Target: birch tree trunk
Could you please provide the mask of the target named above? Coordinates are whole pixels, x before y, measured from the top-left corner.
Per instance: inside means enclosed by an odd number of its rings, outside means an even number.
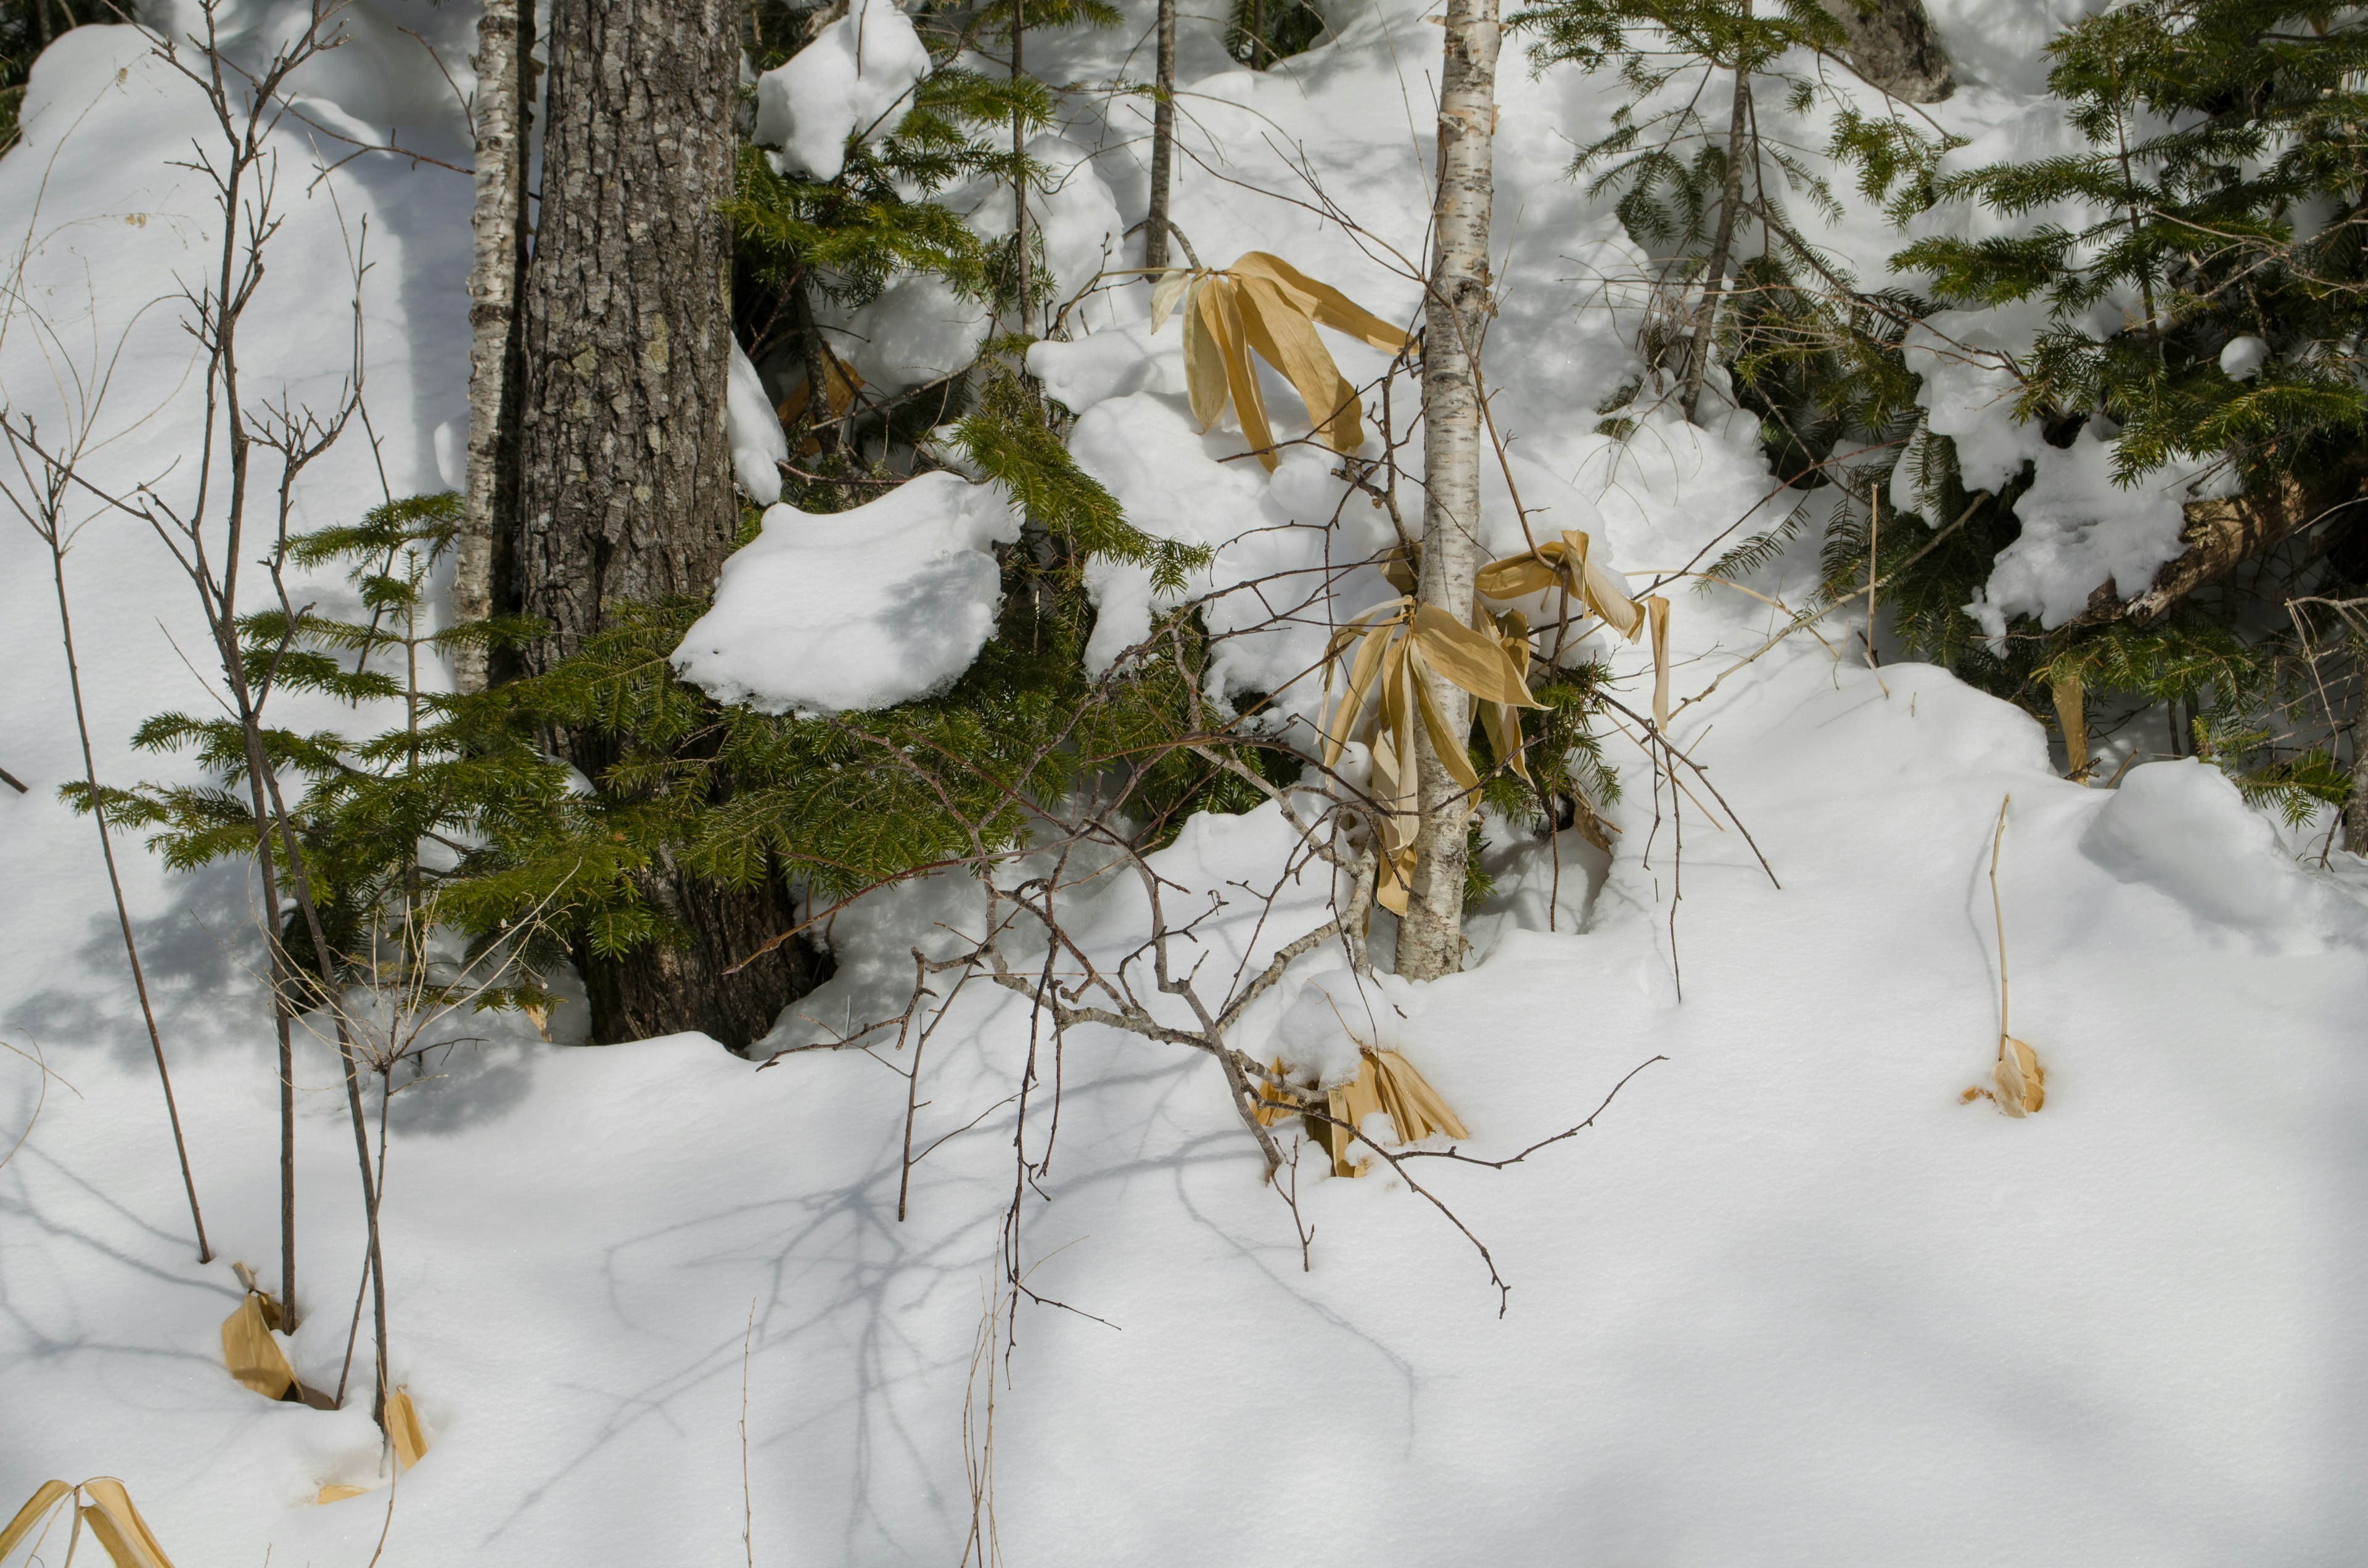
[[[603,628],[615,602],[712,594],[739,521],[724,425],[732,337],[729,231],[718,207],[732,192],[739,7],[726,0],[559,0],[552,16],[541,213],[528,278],[520,482],[516,554],[520,608],[548,623],[551,635],[524,652],[529,669],[546,669]],[[700,881],[666,860],[642,877],[642,892],[677,928],[675,942],[610,960],[583,948],[575,957],[590,994],[594,1040],[608,1042],[696,1028],[735,1048],[754,1042],[815,975],[814,950],[792,942],[734,975],[725,970],[791,922],[789,894],[777,878],[739,892]],[[564,736],[570,760],[596,779],[616,760],[606,736]]]
[[[495,547],[516,502],[518,404],[521,372],[518,303],[523,273],[532,49],[532,0],[484,0],[478,29],[477,89],[472,109],[475,140],[472,268],[469,281],[472,332],[470,409],[464,521],[456,551],[452,605],[457,620],[481,619],[492,614]],[[487,651],[480,645],[464,645],[454,653],[456,685],[462,693],[482,690],[487,680]]]
[[[1500,40],[1498,0],[1450,0],[1438,123],[1438,185],[1423,352],[1425,499],[1419,600],[1468,621],[1480,555],[1482,422],[1476,374],[1480,337],[1492,308],[1487,247],[1493,203],[1494,86]],[[1420,819],[1407,908],[1399,928],[1395,971],[1411,979],[1430,979],[1460,971],[1463,952],[1462,906],[1467,863],[1466,824],[1472,803],[1434,752],[1424,726],[1416,725]],[[1429,690],[1451,733],[1461,738],[1470,727],[1469,699],[1461,689],[1431,675]]]

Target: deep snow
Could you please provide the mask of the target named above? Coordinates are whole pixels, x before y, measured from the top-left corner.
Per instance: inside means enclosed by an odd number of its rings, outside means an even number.
[[[1637,752],[1608,872],[1566,835],[1560,907],[1548,932],[1543,846],[1507,844],[1468,973],[1422,988],[1377,984],[1378,1042],[1402,1049],[1498,1157],[1561,1131],[1648,1058],[1592,1129],[1500,1173],[1431,1162],[1419,1175],[1492,1249],[1508,1311],[1469,1244],[1413,1192],[1302,1168],[1309,1271],[1291,1216],[1200,1058],[1099,1030],[1069,1038],[1058,1151],[1020,1245],[1033,1288],[1078,1312],[1023,1307],[1008,1359],[994,1359],[994,1520],[1011,1562],[2341,1563],[2368,1527],[2367,1007],[2358,868],[2299,865],[2292,845],[2200,765],[2132,768],[2116,791],[2055,777],[2044,732],[1941,672],[1908,665],[1877,676],[1807,636],[1732,676],[1677,722],[1783,883],[1773,889],[1739,835],[1684,801],[1683,900]],[[977,987],[928,1048],[909,1219],[894,1218],[905,1083],[860,1053],[812,1051],[769,1070],[688,1035],[600,1051],[552,1046],[516,1019],[395,1100],[386,1200],[394,1374],[418,1403],[432,1449],[393,1494],[384,1561],[905,1562],[961,1558],[989,1379],[973,1353],[998,1280],[997,1219],[1012,1189],[1008,1108],[1028,1040],[1024,1005]],[[176,1561],[362,1563],[387,1520],[376,1433],[362,1412],[264,1405],[229,1381],[215,1328],[238,1300],[230,1259],[277,1267],[270,1034],[246,892],[233,872],[170,878],[133,846],[121,850],[220,1261],[200,1268],[89,826],[52,792],[79,773],[45,561],[13,520],[0,528],[0,763],[33,787],[0,797],[0,1037],[51,1063],[37,1124],[0,1176],[0,1510],[46,1477],[122,1476]],[[1767,494],[1749,418],[1653,422],[1624,446],[1592,433],[1596,401],[1631,374],[1632,316],[1601,280],[1634,269],[1634,251],[1561,173],[1606,120],[1611,87],[1567,73],[1533,81],[1508,56],[1491,360],[1526,499],[1552,527],[1597,529],[1633,579],[1680,567]],[[68,33],[40,66],[25,142],[0,162],[0,233],[28,238],[22,300],[0,343],[0,388],[55,428],[70,417],[71,368],[108,351],[132,322],[102,424],[117,480],[154,477],[190,444],[175,273],[203,264],[203,205],[167,160],[193,133],[188,97],[129,28]],[[1414,290],[1292,198],[1288,158],[1383,242],[1413,252],[1425,207],[1427,93],[1439,37],[1423,6],[1332,8],[1339,40],[1262,76],[1230,67],[1209,17],[1188,20],[1183,74],[1194,154],[1179,174],[1178,219],[1206,261],[1266,248],[1403,320]],[[283,135],[291,214],[251,358],[299,397],[336,383],[349,340],[352,241],[364,213],[375,460],[358,442],[311,480],[308,521],[438,484],[435,430],[464,415],[467,181]],[[1039,352],[1053,390],[1082,412],[1076,448],[1143,528],[1223,546],[1218,581],[1244,582],[1369,553],[1387,531],[1303,453],[1269,480],[1230,429],[1197,432],[1173,374],[1174,339],[1120,294],[1073,347]],[[174,765],[130,753],[136,722],[204,699],[188,592],[142,532],[100,517],[69,561],[103,770],[154,777]],[[310,1318],[293,1350],[306,1381],[333,1381],[360,1254],[358,1205],[331,1054],[309,1043],[300,1067],[302,1274]],[[1231,891],[1283,878],[1291,838],[1272,811],[1196,821],[1159,859],[1185,887],[1235,900],[1202,930],[1211,971],[1259,957],[1316,919],[1329,888],[1290,882],[1262,929]],[[792,1011],[783,1044],[900,1006],[916,943],[950,940],[976,898],[920,883],[838,920],[839,976]],[[457,110],[397,28],[419,28],[466,86],[461,9],[388,5],[356,13],[381,57],[310,89],[351,119],[450,154]],[[2009,123],[2036,91],[2048,6],[1939,5],[1934,11],[1968,75],[1937,113],[1969,134]],[[1074,95],[1064,139],[1104,148],[1066,187],[1076,271],[1099,213],[1140,211],[1143,149],[1134,105]],[[1984,1079],[1999,1024],[1987,872],[1992,822],[2013,795],[2001,866],[2017,1034],[2037,1047],[2050,1101],[2011,1122],[1960,1091]],[[1776,619],[1742,595],[1678,594],[1679,697],[1756,647]],[[975,331],[926,301],[877,305],[871,384]],[[1146,72],[1145,6],[1100,37],[1030,42],[1053,80]],[[1236,690],[1304,665],[1320,624],[1242,639],[1224,676]],[[1095,942],[1113,957],[1138,940],[1141,909],[1123,887],[1092,912]],[[38,1080],[0,1053],[0,1148],[25,1129]],[[1112,628],[1143,624],[1149,585],[1113,571],[1098,585]],[[1837,232],[1871,267],[1894,244],[1871,214]],[[1244,1025],[1247,1048],[1280,1028],[1295,986],[1265,998]],[[365,1500],[310,1506],[336,1481],[380,1486]]]

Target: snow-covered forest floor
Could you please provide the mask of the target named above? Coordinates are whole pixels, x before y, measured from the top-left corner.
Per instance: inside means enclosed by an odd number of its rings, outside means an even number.
[[[1032,1040],[1023,996],[968,991],[928,1043],[907,1217],[897,1220],[907,1081],[866,1052],[802,1051],[760,1071],[699,1035],[578,1050],[493,1014],[393,1101],[383,1217],[393,1360],[430,1449],[390,1490],[369,1411],[265,1403],[225,1375],[217,1327],[243,1295],[229,1264],[277,1261],[276,1081],[250,884],[235,867],[175,876],[128,840],[119,850],[219,1260],[200,1267],[93,830],[54,794],[81,773],[46,551],[13,518],[0,532],[0,764],[30,788],[0,795],[0,1095],[1,1510],[50,1476],[120,1475],[178,1563],[424,1563],[956,1562],[976,1526],[1010,1563],[2338,1563],[2367,1531],[2368,874],[2252,810],[2205,764],[2141,762],[2111,790],[2067,783],[2033,720],[1925,665],[1868,666],[1846,614],[1727,674],[1786,619],[1759,598],[1671,584],[1674,678],[1676,732],[1740,821],[1661,784],[1617,733],[1606,752],[1625,784],[1608,873],[1571,833],[1554,854],[1508,835],[1466,973],[1422,987],[1377,981],[1371,1020],[1466,1120],[1466,1153],[1500,1160],[1602,1111],[1589,1129],[1499,1171],[1432,1160],[1405,1180],[1331,1178],[1319,1155],[1273,1188],[1203,1056],[1090,1027],[1065,1039],[1057,1142],[1015,1241],[1035,1303],[1002,1312],[1014,1095]],[[358,257],[370,427],[303,479],[307,527],[450,483],[466,414],[469,180],[331,134],[467,161],[450,71],[465,79],[472,13],[364,3],[279,134],[280,232],[245,373],[296,400],[332,395],[351,358]],[[0,228],[19,302],[0,348],[7,403],[60,429],[97,407],[96,467],[121,485],[165,476],[201,419],[176,290],[208,261],[210,206],[186,157],[199,106],[134,28],[71,31],[40,62],[0,179]],[[1599,402],[1634,376],[1635,249],[1565,165],[1609,124],[1619,85],[1565,68],[1533,78],[1508,48],[1497,154],[1499,304],[1486,360],[1526,504],[1552,527],[1594,530],[1636,585],[1713,556],[1770,493],[1755,418],[1652,416],[1623,442],[1596,432]],[[1178,221],[1206,263],[1268,249],[1399,322],[1417,298],[1376,246],[1420,254],[1439,35],[1415,0],[1335,1],[1326,42],[1263,74],[1230,62],[1212,18],[1187,16]],[[1235,581],[1372,551],[1388,527],[1304,448],[1265,476],[1232,429],[1196,433],[1172,329],[1153,336],[1141,284],[1102,294],[1032,367],[1080,418],[1071,446],[1147,532],[1212,546]],[[94,506],[67,562],[102,778],[195,772],[128,746],[142,718],[203,703],[203,625],[155,537]],[[1080,287],[1144,201],[1143,102],[1089,87],[1145,71],[1147,6],[1117,30],[1030,40],[1080,158],[1046,227],[1064,285]],[[297,1059],[305,1322],[291,1354],[307,1384],[336,1386],[363,1242],[334,1052],[305,1040]],[[1196,931],[1210,973],[1258,963],[1320,917],[1329,885],[1285,883],[1294,839],[1273,810],[1194,820],[1157,866],[1226,910]],[[796,1007],[772,1043],[799,1044],[901,1006],[914,948],[975,916],[975,892],[934,881],[859,904],[833,930],[838,974]],[[2045,5],[1952,0],[1933,9],[1964,84],[1931,114],[1956,133],[2042,142]],[[1961,1092],[1987,1081],[1999,1022],[1991,834],[2012,795],[1999,863],[2016,1030],[2048,1065],[2044,1113],[2014,1120]],[[1873,284],[1899,237],[1849,198],[1825,238]],[[894,297],[871,319],[875,383],[928,357],[938,323],[894,321]],[[1116,886],[1075,918],[1110,959],[1142,941],[1141,895]],[[1314,662],[1321,626],[1243,642],[1241,687]],[[1149,589],[1115,573],[1099,587],[1114,649],[1140,633]],[[302,24],[285,0],[233,13],[249,42]],[[1782,599],[1816,574],[1808,545],[1753,583]],[[1255,1005],[1245,1050],[1274,1032],[1295,985]],[[1615,644],[1628,704],[1645,704],[1646,658]]]

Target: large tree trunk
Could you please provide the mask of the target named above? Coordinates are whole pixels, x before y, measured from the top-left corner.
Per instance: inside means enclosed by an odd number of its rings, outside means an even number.
[[[484,0],[478,29],[477,89],[472,110],[475,134],[473,256],[470,285],[472,334],[470,416],[465,485],[466,516],[456,551],[453,607],[457,620],[480,620],[492,613],[496,545],[516,506],[522,339],[518,302],[525,260],[525,219],[532,73],[532,0]],[[456,684],[464,692],[481,690],[487,680],[488,652],[481,645],[463,645],[454,654]]]
[[[616,601],[711,595],[739,521],[724,427],[731,327],[729,233],[717,207],[731,193],[739,11],[722,0],[558,0],[552,16],[541,211],[529,278],[520,502],[516,555],[518,608],[545,619],[552,632],[525,657],[538,670],[578,649]],[[580,950],[596,1040],[609,1041],[700,1028],[736,1048],[751,1043],[814,976],[812,950],[792,942],[732,976],[724,970],[786,923],[787,897],[777,886],[730,894],[667,865],[650,874],[643,891],[682,927],[682,944],[615,960]],[[612,758],[600,736],[569,736],[571,759],[596,778]]]
[[[1418,598],[1464,621],[1470,619],[1480,551],[1482,435],[1475,358],[1491,304],[1487,248],[1493,203],[1494,83],[1500,40],[1497,0],[1450,0],[1438,120],[1438,187],[1434,217],[1434,263],[1429,284],[1423,353],[1426,502]],[[1466,821],[1474,804],[1435,754],[1424,725],[1415,725],[1420,823],[1408,901],[1397,939],[1397,973],[1426,980],[1458,971],[1463,959],[1462,907],[1467,864]],[[1434,674],[1425,679],[1450,733],[1460,738],[1470,729],[1469,699],[1462,690]]]

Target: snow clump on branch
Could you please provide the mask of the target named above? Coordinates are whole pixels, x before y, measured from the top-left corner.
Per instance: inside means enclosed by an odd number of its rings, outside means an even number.
[[[892,0],[856,0],[846,16],[825,26],[804,50],[758,79],[755,141],[761,145],[781,150],[769,155],[776,174],[802,173],[822,181],[835,180],[843,168],[848,139],[859,133],[870,138],[889,132],[914,87],[932,72],[930,58],[910,22]]]

